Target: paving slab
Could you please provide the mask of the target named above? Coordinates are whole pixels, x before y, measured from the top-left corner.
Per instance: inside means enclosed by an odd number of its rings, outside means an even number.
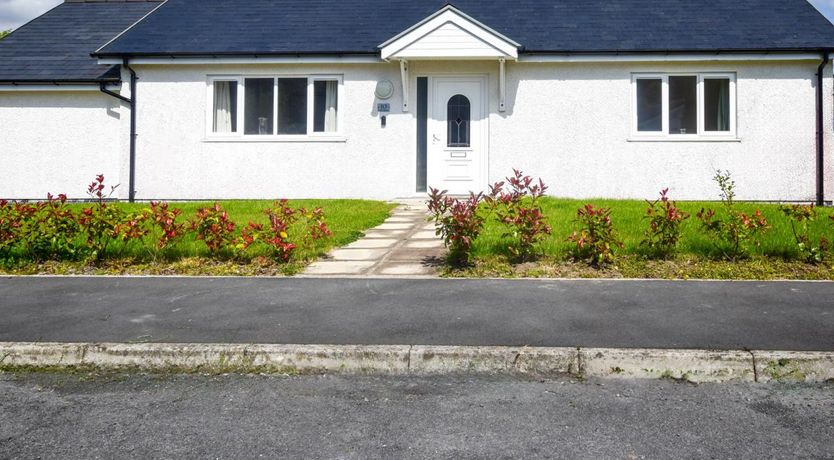
[[[361,239],[342,248],[332,250],[325,260],[312,265],[304,274],[315,276],[349,274],[363,276],[385,275],[392,276],[435,275],[445,252],[443,243],[435,233],[433,224],[426,222],[425,203],[402,205],[394,210],[384,223],[372,229],[367,230]],[[368,262],[371,266],[350,267],[342,271],[340,267],[323,265],[329,261],[357,261]]]
[[[319,261],[307,267],[305,273],[313,275],[359,275],[369,269],[374,265],[374,261]]]
[[[363,238],[380,238],[397,239],[405,236],[408,232],[408,230],[378,230],[372,229],[365,232]]]
[[[399,241],[395,239],[389,239],[379,238],[377,239],[361,239],[346,246],[346,248],[366,249],[383,248],[389,248],[395,245]]]
[[[362,261],[377,260],[388,252],[387,249],[337,249],[330,252],[329,256],[332,260],[339,261]]]
[[[414,227],[414,223],[384,223],[374,228],[380,230],[408,230]]]
[[[443,241],[438,238],[430,240],[416,240],[408,241],[404,244],[404,248],[427,249],[440,248],[444,247]]]
[[[420,263],[400,263],[392,262],[379,269],[378,273],[382,275],[428,275],[433,274],[435,270],[432,267],[424,265]]]

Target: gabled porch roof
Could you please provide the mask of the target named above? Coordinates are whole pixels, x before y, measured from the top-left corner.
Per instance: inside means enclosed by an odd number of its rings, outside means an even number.
[[[382,59],[408,59],[412,60],[431,59],[517,59],[520,44],[467,15],[450,4],[380,45]]]

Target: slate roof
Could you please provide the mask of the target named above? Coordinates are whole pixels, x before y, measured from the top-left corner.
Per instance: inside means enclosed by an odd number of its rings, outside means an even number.
[[[60,5],[16,30],[0,41],[0,82],[79,82],[109,80],[119,80],[118,66],[98,65],[96,59],[91,57],[90,53],[106,43],[159,5],[159,0],[150,1],[140,0],[112,0],[84,1],[74,0]]]
[[[522,52],[583,53],[607,52],[788,51],[834,48],[834,26],[805,0],[455,0],[450,3],[468,15],[523,45]],[[134,55],[282,55],[305,54],[378,54],[378,45],[437,11],[448,3],[442,0],[169,0],[153,14],[100,51],[101,56]]]

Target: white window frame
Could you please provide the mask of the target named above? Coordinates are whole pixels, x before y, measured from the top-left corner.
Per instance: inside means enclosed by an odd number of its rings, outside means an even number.
[[[205,141],[210,142],[342,142],[346,141],[343,131],[343,119],[344,81],[342,75],[330,74],[237,74],[233,75],[211,75],[207,76],[206,101],[206,131]],[[307,134],[278,134],[278,81],[282,78],[307,78]],[[272,135],[244,134],[245,98],[245,79],[271,78],[273,82],[273,126]],[[213,132],[214,108],[214,83],[218,81],[236,81],[238,85],[237,104],[237,133],[217,133]],[[337,131],[333,132],[314,132],[315,91],[314,86],[315,81],[338,81],[336,125]]]
[[[736,73],[732,72],[671,72],[669,73],[633,73],[631,82],[632,118],[631,135],[629,140],[640,141],[737,141],[737,128]],[[698,134],[669,134],[669,80],[670,76],[697,76],[697,118]],[[730,131],[704,131],[704,81],[709,79],[729,79],[730,91],[729,97],[730,105]],[[637,94],[637,81],[643,79],[658,79],[662,81],[662,131],[638,131]]]

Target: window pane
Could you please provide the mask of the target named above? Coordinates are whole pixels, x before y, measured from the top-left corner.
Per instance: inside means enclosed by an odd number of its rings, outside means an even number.
[[[314,132],[337,132],[337,109],[338,81],[314,81]]]
[[[697,76],[669,76],[669,134],[697,134]]]
[[[729,98],[730,83],[729,79],[723,78],[708,78],[704,80],[704,127],[705,131],[730,131],[730,96]]]
[[[272,78],[251,78],[245,80],[245,84],[244,133],[248,135],[270,135],[273,133],[274,80]]]
[[[237,97],[238,85],[237,81],[214,81],[213,132],[218,133],[233,133],[237,132]]]
[[[278,84],[278,134],[307,134],[307,78],[281,78]]]
[[[662,131],[662,79],[637,79],[637,131],[656,132]]]
[[[456,95],[451,98],[447,104],[447,118],[448,132],[447,143],[448,147],[470,147],[470,122],[471,118],[470,101],[464,95]]]

